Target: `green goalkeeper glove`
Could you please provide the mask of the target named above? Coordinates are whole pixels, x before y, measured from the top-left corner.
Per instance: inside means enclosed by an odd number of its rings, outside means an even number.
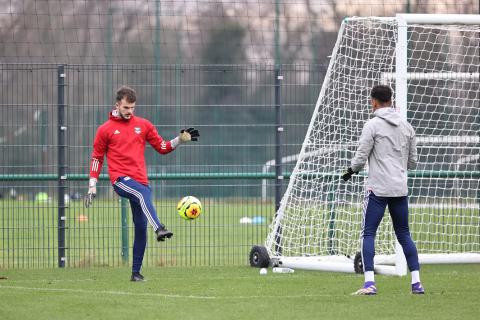
[[[199,136],[200,136],[199,131],[192,127],[186,129],[182,129],[180,132],[179,138],[181,143],[187,142],[190,141],[197,141]]]
[[[351,178],[353,174],[358,174],[358,172],[354,172],[351,167],[349,167],[346,172],[342,175],[342,179],[345,181],[347,181]]]

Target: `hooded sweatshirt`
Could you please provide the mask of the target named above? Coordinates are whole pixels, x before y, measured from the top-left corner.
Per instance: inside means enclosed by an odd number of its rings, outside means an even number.
[[[407,176],[407,169],[415,169],[417,158],[415,132],[411,125],[404,119],[392,108],[383,107],[374,112],[375,117],[366,122],[359,141],[359,145],[354,158],[352,160],[351,167],[354,172],[359,172],[365,165],[368,158],[369,166],[367,184],[367,190],[372,191],[376,196],[391,197],[398,197],[408,195]]]
[[[171,141],[165,141],[158,133],[156,129],[151,122],[145,119],[132,115],[130,119],[122,119],[114,109],[110,114],[108,120],[98,128],[94,141],[92,158],[90,168],[90,177],[98,179],[102,167],[104,156],[106,153],[108,164],[108,172],[112,185],[119,177],[126,176],[132,178],[142,184],[147,185],[148,181],[144,154],[146,142],[150,143],[157,152],[164,154],[171,152],[174,148]]]

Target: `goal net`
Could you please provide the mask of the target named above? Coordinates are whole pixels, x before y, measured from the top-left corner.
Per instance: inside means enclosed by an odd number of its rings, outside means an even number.
[[[416,170],[409,171],[409,218],[412,236],[417,245],[421,263],[480,262],[480,207],[479,203],[480,157],[480,50],[480,15],[399,15],[394,18],[348,18],[343,21],[320,94],[304,141],[287,189],[270,228],[265,245],[270,257],[285,266],[313,269],[340,271],[353,271],[352,259],[360,249],[360,236],[364,190],[368,168],[345,183],[339,176],[348,167],[354,155],[363,126],[372,116],[369,93],[373,85],[388,84],[394,89],[394,106],[413,126],[417,135],[418,164]],[[394,264],[402,261],[387,209],[376,238],[376,270],[382,271],[381,264]],[[386,268],[385,273],[406,273]]]

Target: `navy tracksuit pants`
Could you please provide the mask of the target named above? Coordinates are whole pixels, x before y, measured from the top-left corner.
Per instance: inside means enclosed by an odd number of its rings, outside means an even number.
[[[120,196],[129,199],[132,212],[134,227],[133,259],[132,268],[132,272],[140,272],[142,264],[147,241],[147,223],[150,223],[155,231],[162,225],[159,220],[155,209],[153,205],[151,194],[151,190],[148,185],[144,185],[128,177],[120,177],[113,185],[115,192]]]
[[[361,240],[361,247],[362,259],[364,271],[374,271],[375,238],[378,227],[384,215],[386,207],[388,206],[393,225],[394,230],[398,241],[402,247],[406,258],[408,267],[410,271],[414,271],[419,270],[419,263],[417,249],[411,237],[408,222],[408,197],[382,197],[376,196],[372,191],[367,191],[365,198],[363,213]]]

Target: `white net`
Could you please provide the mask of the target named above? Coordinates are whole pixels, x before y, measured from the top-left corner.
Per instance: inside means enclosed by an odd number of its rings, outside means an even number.
[[[480,252],[480,211],[479,207],[480,123],[480,29],[479,25],[455,26],[451,25],[408,25],[407,76],[407,118],[417,132],[419,161],[416,170],[409,172],[410,227],[420,253],[447,253]],[[361,131],[366,121],[372,117],[369,94],[372,86],[383,83],[395,88],[397,20],[393,18],[356,18],[344,20],[324,83],[296,166],[276,217],[271,225],[266,245],[272,256],[296,256],[353,255],[358,251],[365,183],[368,167],[345,184],[339,174],[348,167],[356,149]],[[376,254],[394,254],[395,240],[388,209],[377,233]]]

